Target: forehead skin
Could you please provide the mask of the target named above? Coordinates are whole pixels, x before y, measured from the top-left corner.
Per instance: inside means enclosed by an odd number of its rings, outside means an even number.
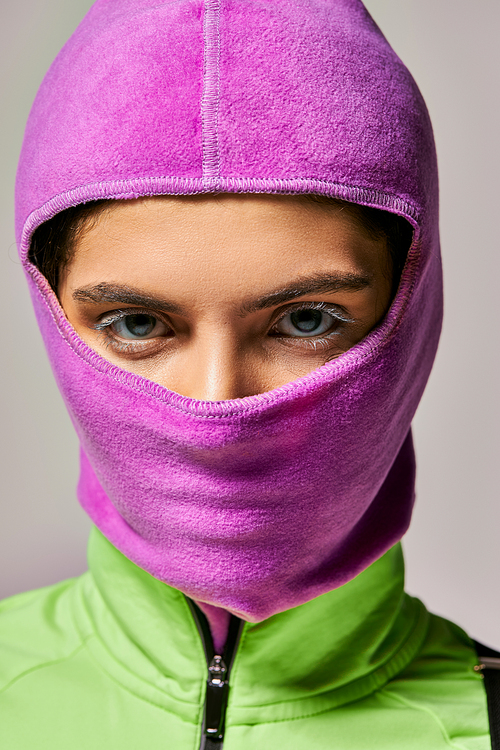
[[[113,201],[82,234],[68,268],[73,273],[90,273],[100,278],[115,273],[142,278],[154,287],[163,280],[150,273],[156,268],[163,270],[167,266],[176,272],[175,284],[186,293],[195,292],[201,300],[200,284],[206,286],[214,280],[216,289],[231,285],[251,294],[266,282],[277,285],[289,279],[291,274],[304,275],[335,267],[346,272],[361,272],[376,277],[390,275],[390,262],[384,242],[373,240],[348,213],[335,205],[307,202],[300,196],[245,194],[223,194],[218,196],[209,195],[152,197],[131,201]],[[67,276],[67,272],[60,281],[63,289]],[[219,274],[223,268],[225,272],[223,280]]]

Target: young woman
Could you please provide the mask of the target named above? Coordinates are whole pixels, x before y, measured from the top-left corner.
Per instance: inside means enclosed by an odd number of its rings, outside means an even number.
[[[427,612],[422,603],[404,594],[400,539],[408,526],[414,494],[414,458],[409,427],[432,366],[441,324],[441,282],[437,217],[437,172],[430,120],[415,83],[358,0],[291,2],[99,0],[49,70],[30,115],[18,175],[17,206],[19,247],[46,347],[82,446],[79,499],[95,524],[89,547],[89,573],[75,580],[7,600],[0,617],[3,641],[0,723],[9,747],[222,748],[489,748],[485,694],[472,641],[456,626]]]

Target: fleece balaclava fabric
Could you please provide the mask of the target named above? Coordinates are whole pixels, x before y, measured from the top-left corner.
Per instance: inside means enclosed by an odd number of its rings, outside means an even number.
[[[349,581],[401,538],[409,523],[414,495],[414,457],[409,426],[430,372],[440,331],[442,301],[438,231],[436,159],[429,117],[416,85],[359,0],[98,0],[56,59],[43,82],[29,118],[19,167],[17,187],[17,228],[20,251],[52,366],[82,445],[79,499],[90,517],[113,544],[140,567],[194,599],[256,621],[295,606]],[[384,321],[353,349],[304,377],[267,393],[229,401],[205,402],[187,398],[108,363],[86,345],[72,329],[48,283],[27,258],[34,228],[64,209],[94,199],[131,199],[137,196],[218,192],[315,193],[383,209],[403,216],[414,226],[414,237],[397,295]]]

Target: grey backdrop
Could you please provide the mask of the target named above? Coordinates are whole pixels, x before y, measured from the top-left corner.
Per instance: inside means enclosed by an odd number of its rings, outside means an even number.
[[[445,276],[446,310],[442,342],[431,380],[415,421],[418,468],[418,497],[412,527],[405,539],[408,589],[421,597],[432,610],[456,620],[476,637],[500,648],[500,600],[497,583],[500,569],[499,436],[499,322],[498,195],[500,114],[499,95],[500,46],[500,2],[494,0],[367,0],[367,7],[415,77],[428,104],[435,129],[441,173],[441,221]],[[1,321],[1,454],[0,597],[51,583],[84,571],[86,540],[90,524],[74,498],[77,475],[77,442],[52,378],[34,320],[17,257],[13,231],[13,184],[25,120],[38,86],[54,56],[91,5],[91,0],[3,0],[0,33],[2,119],[0,200]]]

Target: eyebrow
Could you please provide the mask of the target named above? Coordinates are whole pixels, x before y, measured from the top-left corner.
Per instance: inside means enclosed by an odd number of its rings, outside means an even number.
[[[369,277],[351,273],[320,273],[305,277],[300,277],[289,285],[242,304],[241,309],[242,314],[252,313],[269,307],[273,307],[300,297],[316,294],[324,294],[348,291],[358,291],[371,285],[372,281]]]
[[[129,304],[154,310],[160,309],[164,312],[175,314],[182,315],[186,312],[184,308],[166,299],[147,295],[134,288],[123,285],[102,282],[94,286],[78,288],[73,292],[72,296],[75,301],[90,302],[98,304],[107,303]]]
[[[249,300],[242,303],[239,312],[241,316],[281,304],[308,295],[360,290],[371,285],[372,280],[368,277],[352,273],[322,273],[304,277],[300,277],[287,286],[272,291],[256,299]],[[167,299],[144,294],[139,290],[123,285],[103,282],[93,286],[83,287],[75,290],[72,295],[74,300],[80,302],[129,304],[148,309],[157,310],[182,316],[187,314],[185,308]]]

